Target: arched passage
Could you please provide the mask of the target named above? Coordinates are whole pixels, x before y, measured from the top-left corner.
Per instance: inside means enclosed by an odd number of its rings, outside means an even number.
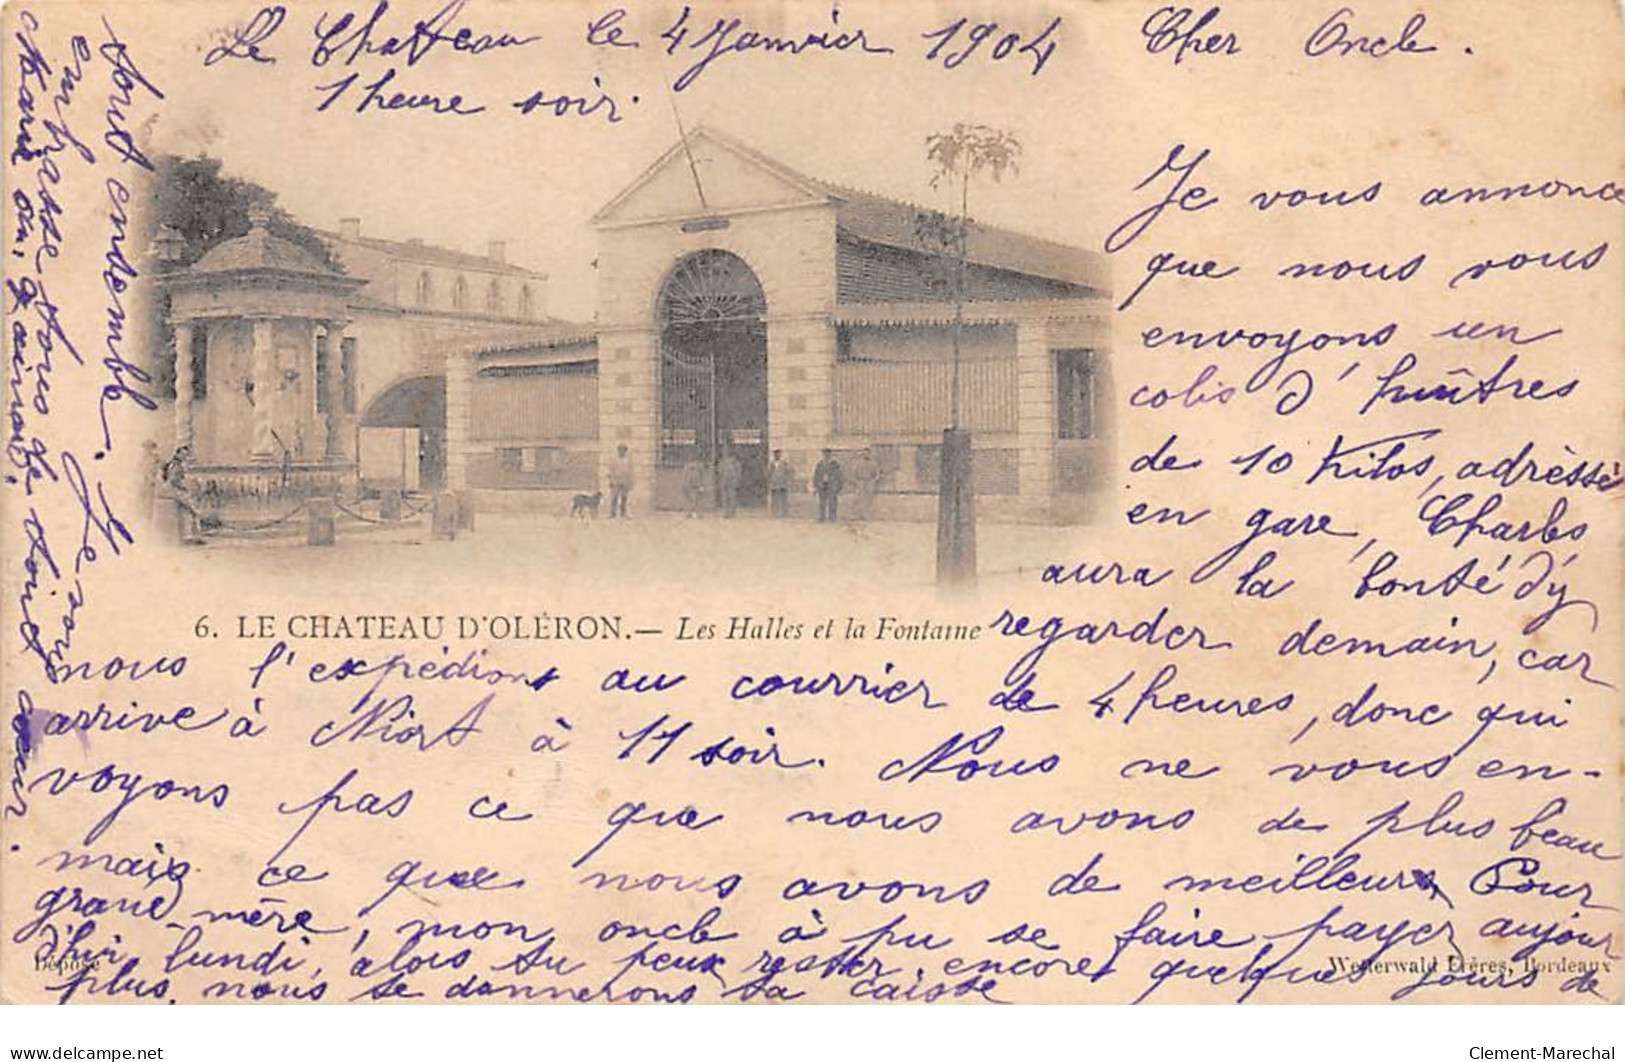
[[[367,450],[367,429],[415,429],[416,470],[418,483],[424,489],[436,489],[443,484],[445,467],[446,409],[446,385],[444,376],[423,376],[400,381],[379,394],[368,406],[361,420],[363,451]],[[403,455],[409,460],[413,457],[409,446]]]
[[[760,505],[765,499],[768,417],[765,297],[758,279],[745,261],[725,251],[707,249],[680,259],[662,286],[655,309],[660,338],[661,391],[661,467],[680,470],[697,461],[715,472],[726,453],[731,451],[740,464],[739,504]]]

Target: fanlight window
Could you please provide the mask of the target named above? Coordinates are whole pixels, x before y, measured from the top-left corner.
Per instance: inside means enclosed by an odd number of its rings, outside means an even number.
[[[736,322],[756,322],[765,314],[765,300],[761,287],[750,268],[738,257],[724,251],[704,251],[685,258],[677,266],[663,287],[659,302],[659,315],[661,327],[677,327]]]

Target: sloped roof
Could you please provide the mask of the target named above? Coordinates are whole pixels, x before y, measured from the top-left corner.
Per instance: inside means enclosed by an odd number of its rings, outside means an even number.
[[[1009,229],[986,225],[972,218],[967,250],[970,263],[1092,287],[1103,287],[1104,269],[1098,257],[1089,251]],[[907,250],[926,253],[915,232],[916,218],[928,208],[862,191],[828,184],[829,195],[837,201],[837,230],[850,237]]]
[[[329,230],[318,230],[321,236],[333,244],[352,244],[380,252],[399,259],[445,267],[545,279],[547,274],[488,257],[415,241],[400,241],[368,236],[350,238]]]
[[[256,219],[248,234],[217,244],[189,268],[192,273],[213,274],[252,271],[271,271],[329,278],[343,278],[343,274],[326,267],[309,252],[291,241],[271,234],[260,219]]]
[[[703,125],[689,133],[689,141],[709,140],[742,156],[813,195],[820,196],[836,205],[838,230],[849,237],[917,252],[924,252],[915,232],[915,218],[931,209],[907,201],[830,182],[800,172],[742,142]],[[1086,250],[1011,229],[984,224],[972,219],[968,247],[969,260],[977,264],[1104,290],[1109,274],[1100,256]],[[684,148],[681,140],[654,162],[641,176],[596,213],[593,220],[601,220]]]
[[[506,334],[499,339],[477,342],[470,346],[470,352],[476,355],[495,355],[509,353],[517,353],[544,347],[555,347],[595,342],[598,337],[596,326],[590,324],[558,318],[523,332]]]

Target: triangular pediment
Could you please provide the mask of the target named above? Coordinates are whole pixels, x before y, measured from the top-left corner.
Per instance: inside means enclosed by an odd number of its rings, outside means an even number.
[[[677,142],[626,189],[609,202],[592,219],[595,225],[634,224],[638,222],[725,214],[741,210],[795,206],[828,201],[829,195],[814,181],[725,136],[702,128],[689,133],[686,144]]]

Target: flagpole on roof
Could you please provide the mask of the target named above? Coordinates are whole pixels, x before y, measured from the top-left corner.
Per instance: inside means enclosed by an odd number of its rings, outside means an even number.
[[[696,163],[691,150],[687,134],[676,102],[675,95],[669,83],[665,83],[666,92],[680,137],[681,144],[696,190],[702,210],[710,211]]]

